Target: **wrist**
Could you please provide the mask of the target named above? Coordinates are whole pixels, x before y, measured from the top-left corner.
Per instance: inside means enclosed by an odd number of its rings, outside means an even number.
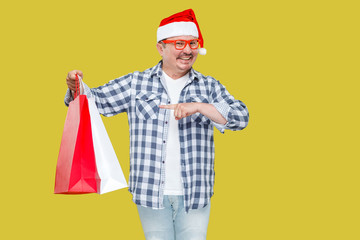
[[[200,113],[204,115],[203,113],[205,106],[206,108],[206,103],[198,102],[194,103],[196,104],[196,112]]]

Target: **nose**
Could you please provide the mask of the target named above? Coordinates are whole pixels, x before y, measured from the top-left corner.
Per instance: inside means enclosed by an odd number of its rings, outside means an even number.
[[[183,50],[185,53],[190,54],[192,51],[191,47],[190,49],[190,44],[188,43],[186,43],[186,45],[184,49]]]

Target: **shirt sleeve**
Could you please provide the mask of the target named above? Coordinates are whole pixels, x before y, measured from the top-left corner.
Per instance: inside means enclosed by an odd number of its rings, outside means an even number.
[[[224,103],[220,103],[216,102],[211,104],[220,112],[220,114],[227,120],[226,116],[227,116],[229,111],[229,107],[228,104]],[[228,122],[225,124],[220,124],[213,121],[212,120],[213,125],[222,133],[224,133],[225,129],[227,129],[227,126]]]
[[[236,130],[241,130],[245,128],[248,124],[249,118],[249,113],[247,108],[245,104],[239,100],[236,100],[226,89],[220,82],[215,80],[213,84],[211,96],[211,103],[222,115],[228,122],[224,125],[213,122],[214,126],[223,134],[225,129]]]
[[[129,108],[131,101],[131,86],[132,74],[128,74],[128,75],[115,79],[104,85],[96,88],[89,88],[84,82],[83,85],[84,94],[89,98],[94,98],[98,109],[100,114],[107,116],[113,116],[117,114],[122,112],[126,112]],[[73,99],[72,95],[69,88],[66,93],[64,101],[67,106]]]

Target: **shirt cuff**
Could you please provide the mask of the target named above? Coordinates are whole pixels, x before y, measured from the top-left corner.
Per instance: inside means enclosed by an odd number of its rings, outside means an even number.
[[[225,124],[220,124],[213,121],[212,122],[217,129],[223,134],[228,125],[228,115],[230,110],[230,106],[226,103],[222,103],[216,102],[217,103],[212,103],[212,104],[222,116],[226,119],[227,123]]]
[[[64,102],[66,106],[69,106],[69,104],[73,99],[71,92],[70,88],[69,90],[68,88],[67,91],[65,95]]]

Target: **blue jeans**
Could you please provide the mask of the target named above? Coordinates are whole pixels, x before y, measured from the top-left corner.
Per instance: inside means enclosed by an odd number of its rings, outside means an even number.
[[[183,196],[164,196],[164,209],[155,209],[144,207],[137,205],[138,210],[146,240],[205,240],[206,236],[210,213],[210,204],[203,208],[195,210],[191,210],[187,213],[185,212]]]

